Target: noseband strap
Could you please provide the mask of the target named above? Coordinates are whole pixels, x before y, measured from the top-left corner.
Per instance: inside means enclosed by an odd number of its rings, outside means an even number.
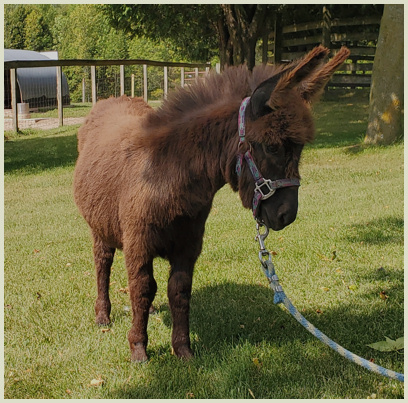
[[[276,180],[264,179],[256,165],[249,149],[244,154],[240,153],[237,155],[236,170],[237,175],[240,176],[242,172],[242,167],[244,158],[247,163],[255,182],[254,196],[252,205],[253,215],[256,220],[257,217],[260,201],[268,199],[275,193],[276,189],[284,187],[300,186],[300,180],[295,178],[291,179],[280,179]],[[238,144],[239,150],[245,139],[245,110],[250,100],[250,97],[246,97],[242,102],[239,110],[238,123],[239,145]]]

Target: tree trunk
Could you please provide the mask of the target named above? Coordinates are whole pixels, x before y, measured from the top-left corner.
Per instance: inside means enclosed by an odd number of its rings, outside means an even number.
[[[403,135],[402,126],[402,122],[404,79],[404,70],[403,66],[404,58],[403,48],[404,42],[404,24],[403,20],[404,10],[404,5],[400,4],[394,5],[386,4],[381,22],[377,48],[374,60],[370,95],[369,116],[368,126],[364,142],[367,144],[390,144],[398,140]]]
[[[216,25],[218,36],[219,45],[220,53],[220,64],[222,70],[226,65],[230,65],[229,49],[229,35],[223,16],[221,16],[217,21],[217,25]]]
[[[232,61],[234,65],[245,63],[251,71],[255,65],[255,53],[257,40],[263,36],[265,32],[269,32],[269,27],[267,23],[270,17],[271,11],[268,5],[235,5],[227,4],[221,6],[229,36],[229,41],[232,46]]]

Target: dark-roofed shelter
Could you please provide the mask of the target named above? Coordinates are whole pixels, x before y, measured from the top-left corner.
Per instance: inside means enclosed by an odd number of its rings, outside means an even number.
[[[37,67],[33,68],[17,68],[17,103],[29,103],[30,108],[57,106],[57,74],[56,67]],[[42,60],[51,60],[46,56],[34,51],[24,50],[4,49],[4,61]],[[10,70],[4,69],[4,108],[7,109],[11,108],[11,89]],[[69,105],[70,101],[68,84],[65,75],[62,73],[62,87],[63,105]]]

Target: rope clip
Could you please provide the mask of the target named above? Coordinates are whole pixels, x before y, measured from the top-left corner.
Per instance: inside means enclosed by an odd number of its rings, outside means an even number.
[[[261,263],[264,268],[267,268],[267,261],[268,261],[272,262],[270,253],[266,250],[265,244],[264,242],[269,233],[269,229],[257,220],[256,227],[257,234],[254,240],[259,242],[260,251],[259,254],[259,259]],[[261,234],[260,229],[261,227],[265,227],[265,232]]]

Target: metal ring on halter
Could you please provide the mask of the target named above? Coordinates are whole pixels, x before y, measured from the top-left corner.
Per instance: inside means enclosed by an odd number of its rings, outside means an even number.
[[[261,178],[260,180],[255,183],[255,192],[260,192],[261,196],[261,200],[265,200],[272,196],[275,193],[276,189],[273,185],[273,181],[269,179],[267,179]],[[268,192],[264,192],[266,186]]]

